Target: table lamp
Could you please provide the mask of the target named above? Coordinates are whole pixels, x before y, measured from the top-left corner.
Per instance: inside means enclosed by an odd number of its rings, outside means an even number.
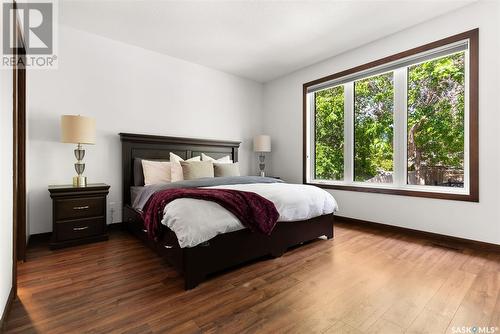
[[[259,158],[259,162],[260,176],[264,177],[265,175],[265,157],[264,153],[269,152],[271,152],[271,139],[269,135],[256,135],[253,140],[254,152],[256,152],[260,153]]]
[[[77,144],[77,148],[73,151],[77,160],[74,166],[78,176],[73,177],[73,187],[85,187],[87,183],[86,177],[82,175],[85,169],[85,163],[82,162],[85,155],[85,151],[83,148],[82,144],[95,144],[95,121],[93,118],[77,115],[61,115],[61,142]]]

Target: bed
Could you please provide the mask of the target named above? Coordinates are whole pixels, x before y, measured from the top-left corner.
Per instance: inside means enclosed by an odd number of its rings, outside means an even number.
[[[208,240],[186,247],[185,241],[179,239],[174,231],[165,226],[161,238],[153,239],[148,236],[140,210],[132,204],[132,190],[138,186],[137,181],[138,177],[137,168],[134,173],[134,163],[137,159],[168,160],[171,151],[185,160],[205,153],[216,159],[228,155],[234,162],[238,162],[238,154],[239,142],[148,135],[125,133],[120,133],[122,148],[123,205],[123,220],[125,228],[136,236],[173,266],[184,277],[184,286],[186,290],[194,288],[209,275],[250,261],[268,256],[279,257],[290,247],[324,236],[330,239],[334,237],[333,222],[333,214],[324,214],[307,219],[290,222],[278,222],[270,236],[253,232],[244,228],[217,235]],[[258,186],[249,184],[250,189]]]

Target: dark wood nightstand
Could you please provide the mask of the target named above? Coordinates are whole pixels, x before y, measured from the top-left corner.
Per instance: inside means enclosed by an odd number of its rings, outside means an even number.
[[[107,220],[106,200],[110,186],[106,184],[101,183],[99,184],[90,184],[85,187],[74,187],[70,185],[56,186],[49,186],[48,190],[53,201],[53,232],[49,248],[54,249],[86,243],[98,241],[108,240],[106,218]]]

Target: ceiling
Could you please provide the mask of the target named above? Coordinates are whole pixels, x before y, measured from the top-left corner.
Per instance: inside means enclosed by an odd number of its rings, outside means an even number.
[[[260,82],[266,82],[312,64],[425,21],[476,1],[472,0],[423,0],[307,1],[126,1],[105,1],[101,0],[72,1],[59,1],[60,23],[93,33],[250,79]]]

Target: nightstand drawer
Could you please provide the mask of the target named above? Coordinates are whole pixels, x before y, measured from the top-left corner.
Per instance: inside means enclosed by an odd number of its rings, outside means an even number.
[[[106,205],[105,201],[105,197],[79,197],[81,198],[67,199],[61,199],[55,200],[55,209],[54,213],[56,221],[68,219],[86,218],[88,217],[105,216],[105,209]]]
[[[98,219],[95,218],[91,219],[82,219],[74,221],[69,221],[56,223],[56,232],[58,241],[62,241],[81,238],[100,234],[104,233],[105,222],[104,219]]]

